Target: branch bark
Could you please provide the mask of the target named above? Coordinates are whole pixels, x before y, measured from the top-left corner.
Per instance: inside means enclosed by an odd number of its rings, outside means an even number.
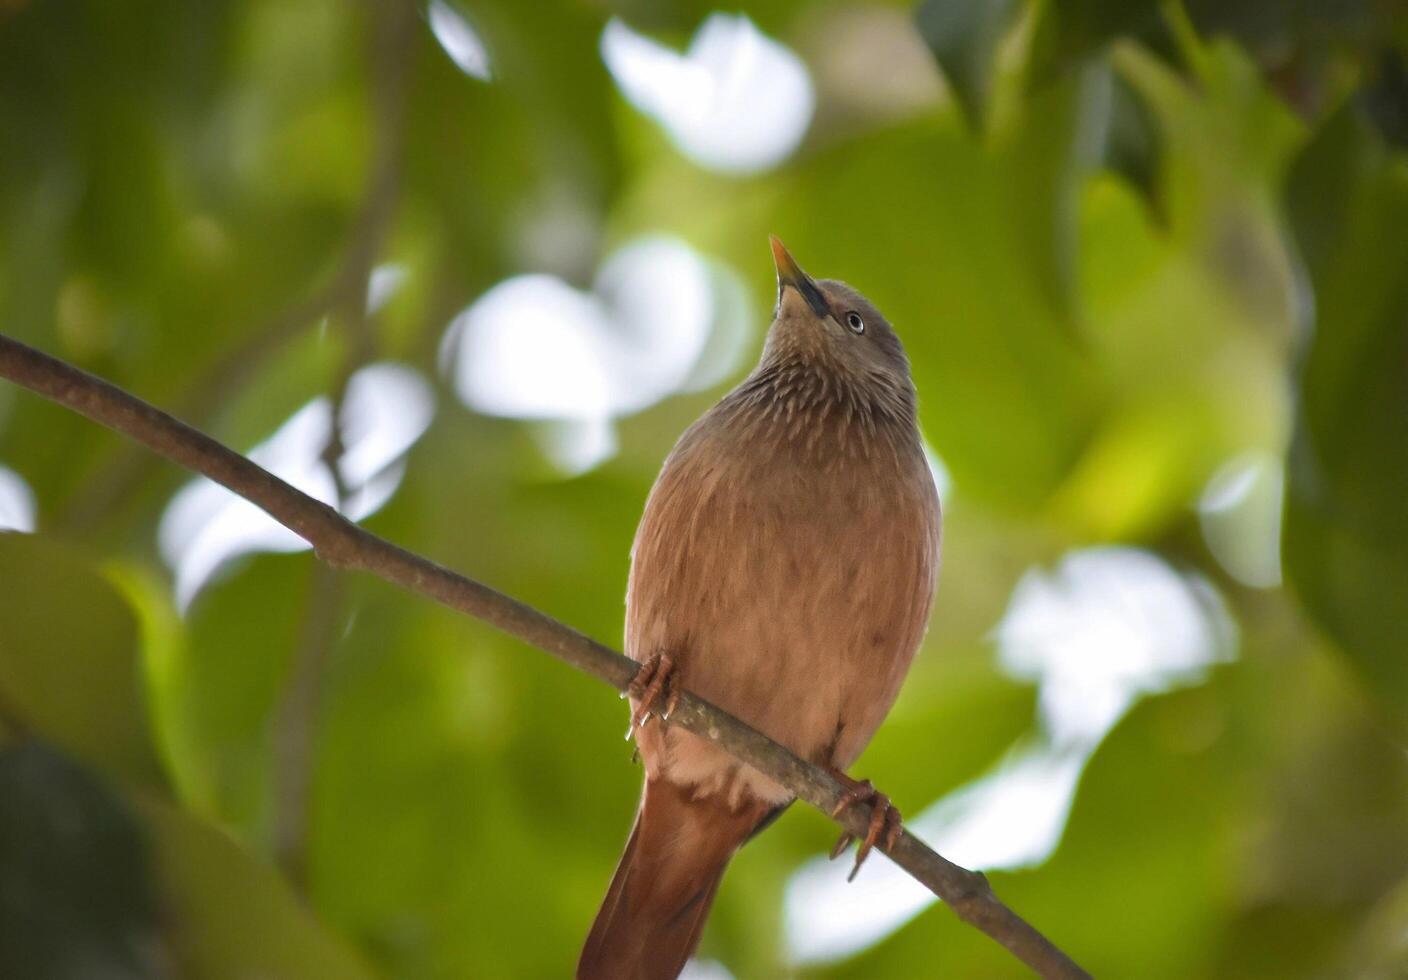
[[[639,667],[635,662],[518,600],[406,550],[344,519],[336,510],[299,491],[213,439],[112,384],[0,334],[0,375],[137,441],[182,466],[206,476],[252,502],[311,544],[319,558],[337,567],[366,572],[476,618],[624,691]],[[995,939],[1042,977],[1063,980],[1089,980],[1086,971],[996,897],[984,875],[953,864],[906,831],[887,852],[893,861],[953,908],[960,918]],[[844,787],[827,772],[803,760],[723,710],[686,692],[669,721],[709,740],[780,783],[823,813],[830,814],[842,798]],[[852,806],[835,819],[850,832],[863,837],[869,822],[870,810]]]

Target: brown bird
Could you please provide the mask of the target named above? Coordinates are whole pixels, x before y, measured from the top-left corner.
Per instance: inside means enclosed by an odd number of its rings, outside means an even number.
[[[681,687],[721,706],[805,758],[830,769],[850,788],[843,805],[874,803],[870,831],[857,853],[856,870],[876,842],[892,843],[900,829],[899,816],[884,795],[844,775],[890,709],[926,628],[939,566],[940,509],[916,423],[916,396],[902,343],[875,307],[844,282],[811,279],[775,237],[771,240],[779,287],[776,312],[758,368],[683,434],[656,480],[635,537],[627,596],[625,651],[643,665],[631,687],[633,725],[647,776],[636,822],[578,963],[578,980],[665,980],[676,977],[697,946],[725,865],[737,849],[793,800],[788,790],[700,738],[664,722]]]

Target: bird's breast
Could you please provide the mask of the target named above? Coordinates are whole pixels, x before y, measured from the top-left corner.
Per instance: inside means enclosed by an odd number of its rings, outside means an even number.
[[[862,746],[888,707],[924,631],[937,572],[938,510],[932,482],[918,444],[820,463],[806,444],[759,440],[756,433],[724,429],[683,439],[653,489],[635,543],[627,606],[627,652],[638,660],[666,651],[678,663],[686,687],[726,708],[808,758],[820,760],[847,724]]]

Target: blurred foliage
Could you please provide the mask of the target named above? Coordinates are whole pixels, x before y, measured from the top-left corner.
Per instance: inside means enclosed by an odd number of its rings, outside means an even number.
[[[436,377],[440,407],[392,502],[367,522],[376,532],[499,587],[608,642],[619,638],[629,539],[655,471],[674,438],[721,390],[682,394],[619,422],[617,455],[584,475],[561,476],[539,451],[532,426],[463,409],[434,363],[441,334],[456,311],[510,274],[540,270],[585,289],[604,255],[639,233],[672,233],[740,273],[758,320],[772,303],[765,233],[777,231],[810,270],[855,282],[896,322],[914,361],[925,431],[950,474],[943,583],[930,636],[895,712],[860,766],[912,813],[986,771],[1032,725],[1034,690],[997,670],[990,635],[1023,571],[1093,542],[1140,545],[1216,584],[1241,630],[1239,657],[1200,686],[1146,699],[1106,738],[1083,778],[1061,846],[1041,868],[993,875],[1001,895],[1097,975],[1159,978],[1408,976],[1408,317],[1408,15],[1391,2],[980,2],[749,4],[753,20],[804,58],[817,86],[817,118],[793,159],[756,177],[718,176],[688,162],[617,94],[597,47],[611,15],[680,46],[713,8],[697,3],[457,0],[491,55],[492,82],[463,75],[418,15],[398,42],[392,4],[329,0],[0,1],[0,329],[186,413],[233,446],[253,447],[307,400],[334,391],[354,348],[338,328],[370,262],[398,262],[407,283],[370,322],[372,352]],[[0,463],[21,474],[40,502],[36,536],[0,535],[0,975],[34,977],[565,976],[617,857],[638,791],[618,703],[599,685],[462,617],[359,578],[322,611],[309,555],[261,555],[230,567],[183,614],[174,607],[155,528],[183,474],[147,462],[79,417],[0,385]],[[797,809],[742,852],[724,885],[703,951],[740,977],[1023,976],[1007,953],[939,908],[850,960],[786,969],[780,903],[787,875],[831,841],[827,821]],[[1203,540],[1197,505],[1215,474],[1250,452],[1285,460],[1284,590],[1238,583]],[[276,871],[278,718],[316,614],[334,623],[321,673],[303,873]]]
[[[1287,531],[1287,557],[1308,608],[1353,655],[1354,663],[1402,720],[1408,715],[1408,626],[1401,617],[1375,614],[1403,602],[1402,584],[1408,574],[1408,510],[1404,506],[1408,477],[1408,456],[1400,441],[1408,421],[1408,280],[1397,258],[1408,222],[1408,167],[1389,155],[1361,119],[1342,109],[1305,148],[1289,184],[1289,209],[1303,243],[1318,303],[1318,331],[1301,366],[1302,407],[1292,461]]]

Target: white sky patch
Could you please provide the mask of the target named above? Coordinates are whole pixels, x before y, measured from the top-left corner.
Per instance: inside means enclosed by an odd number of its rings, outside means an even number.
[[[493,74],[488,50],[482,39],[469,22],[459,11],[443,0],[432,0],[428,9],[428,19],[433,34],[451,60],[467,75],[487,82],[492,80]]]
[[[403,265],[395,263],[387,263],[375,267],[369,276],[366,303],[366,314],[372,315],[377,313],[394,297],[406,280],[408,272]]]
[[[704,167],[725,172],[746,173],[766,170],[779,164],[795,151],[809,126],[816,105],[812,81],[802,60],[789,48],[761,33],[746,16],[713,13],[704,21],[683,55],[631,30],[619,18],[608,22],[601,39],[601,55],[622,93],[638,110],[658,121],[684,155]]]
[[[718,961],[691,959],[686,964],[678,980],[734,980],[733,974]]]
[[[680,390],[690,392],[707,390],[724,382],[732,376],[748,352],[752,334],[752,298],[737,274],[721,263],[714,262],[710,264],[712,275],[714,313],[711,331],[688,377],[680,386]]]
[[[1281,460],[1270,452],[1253,451],[1234,458],[1219,469],[1209,481],[1198,504],[1201,529],[1210,551],[1228,573],[1245,585],[1260,588],[1271,588],[1281,584],[1280,542],[1284,487],[1284,473]]]
[[[566,476],[575,476],[588,472],[612,457],[617,450],[618,444],[614,423],[608,418],[592,418],[546,421],[533,425],[530,431],[545,456]]]
[[[1140,697],[1202,682],[1211,665],[1233,658],[1235,647],[1234,627],[1215,591],[1199,577],[1179,574],[1157,556],[1139,549],[1110,547],[1072,552],[1051,572],[1030,570],[1018,584],[996,633],[1001,667],[1012,675],[1038,683],[1037,731],[1021,740],[987,774],[945,796],[909,824],[918,835],[956,863],[982,870],[1012,870],[1040,866],[1059,844],[1082,771],[1096,748]],[[827,961],[848,956],[881,941],[935,901],[935,897],[881,856],[876,856],[852,885],[846,886],[847,862],[818,859],[806,863],[788,884],[784,912],[787,946],[795,963]]]
[[[601,303],[591,295],[577,291],[556,277],[533,274],[514,277],[493,287],[453,321],[445,342],[453,348],[449,364],[455,391],[466,405],[485,414],[522,418],[600,417],[609,414],[613,397],[600,349],[611,330]]]
[[[0,465],[0,531],[15,531],[31,533],[35,530],[37,509],[34,495],[28,484],[17,472]]]
[[[578,290],[552,275],[532,274],[513,277],[493,287],[453,320],[441,344],[440,362],[462,403],[483,414],[554,423],[534,430],[548,455],[567,473],[580,473],[610,456],[616,450],[610,420],[639,411],[672,394],[698,384],[701,366],[707,362],[709,380],[724,376],[736,366],[745,346],[735,335],[747,333],[746,304],[727,297],[731,276],[678,240],[654,236],[634,240],[606,260],[589,291]],[[723,349],[713,342],[724,333]]]
[[[1058,745],[1097,745],[1139,697],[1201,682],[1210,663],[1230,658],[1233,647],[1232,624],[1211,586],[1199,577],[1181,575],[1153,553],[1132,548],[1108,547],[1069,553],[1055,572],[1029,571],[1018,584],[997,632],[1000,665],[1012,676],[1036,681],[1039,686],[1039,717],[1043,731]]]
[[[358,521],[378,511],[394,494],[404,474],[403,457],[426,430],[433,415],[433,397],[429,384],[415,370],[387,362],[364,367],[351,378],[343,406],[342,425],[345,450],[337,466],[350,495],[341,504],[341,513]],[[201,477],[185,485],[171,500],[159,524],[158,539],[162,555],[174,573],[177,604],[183,611],[217,571],[235,557],[258,552],[296,552],[309,546],[250,502]],[[296,411],[270,438],[249,452],[249,458],[304,492],[330,505],[337,498],[333,473],[320,458],[331,436],[331,399],[320,396]]]

